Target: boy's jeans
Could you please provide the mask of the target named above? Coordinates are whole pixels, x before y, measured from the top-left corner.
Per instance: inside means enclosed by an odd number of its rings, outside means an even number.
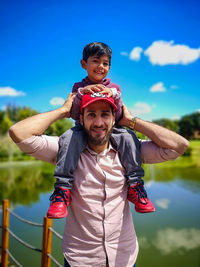
[[[54,186],[57,187],[64,187],[70,190],[72,188],[73,182],[74,177],[73,176],[74,171],[76,168],[81,154],[87,145],[87,137],[81,125],[78,125],[65,132],[59,139],[59,147],[58,158],[54,174],[54,176],[57,180]],[[125,176],[129,185],[133,185],[142,180],[140,179],[144,176],[144,172],[141,166],[140,149],[140,142],[133,131],[127,130],[119,126],[114,126],[110,139],[110,140],[114,148],[118,151],[121,162],[125,170]]]

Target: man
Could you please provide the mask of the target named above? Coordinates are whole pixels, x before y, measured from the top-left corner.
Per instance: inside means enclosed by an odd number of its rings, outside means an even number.
[[[77,166],[74,176],[74,183],[71,195],[72,200],[69,206],[69,212],[66,223],[65,228],[62,247],[65,258],[69,263],[65,262],[65,266],[96,266],[123,267],[131,267],[135,264],[138,252],[138,245],[128,201],[127,200],[127,185],[124,175],[124,169],[120,162],[118,153],[112,146],[109,139],[112,128],[115,122],[115,106],[111,98],[101,97],[97,97],[90,101],[83,96],[81,108],[82,112],[80,119],[81,123],[87,134],[87,147],[82,153]],[[35,157],[52,163],[56,162],[58,150],[58,137],[48,137],[41,134],[55,121],[64,117],[69,117],[71,107],[74,96],[71,93],[62,107],[53,111],[36,115],[19,122],[10,128],[10,136],[18,145],[23,151]],[[179,135],[155,124],[138,119],[133,119],[125,106],[124,109],[124,115],[120,123],[121,125],[133,128],[145,135],[153,141],[147,141],[141,142],[141,158],[144,163],[154,163],[174,159],[183,153],[187,149],[188,141]]]

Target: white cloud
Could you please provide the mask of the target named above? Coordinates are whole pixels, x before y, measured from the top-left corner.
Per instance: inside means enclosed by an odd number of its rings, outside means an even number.
[[[128,53],[124,51],[123,51],[119,53],[121,54],[120,55],[124,56],[128,56]]]
[[[135,61],[139,61],[141,57],[141,54],[143,50],[141,47],[134,47],[130,53],[129,57],[130,59]]]
[[[50,104],[53,106],[60,106],[64,104],[65,100],[63,98],[59,97],[55,97],[50,100]]]
[[[191,63],[199,59],[200,57],[200,48],[194,49],[187,46],[186,45],[174,44],[174,41],[169,41],[169,42],[161,40],[160,41],[156,41],[152,43],[152,45],[145,50],[144,54],[148,57],[150,62],[154,65],[158,65],[162,66],[172,64],[174,65],[179,64],[186,65]]]
[[[158,206],[163,209],[168,209],[168,208],[170,201],[169,199],[164,198],[162,199],[157,199],[155,202],[157,205]]]
[[[147,114],[151,112],[152,110],[152,109],[147,103],[143,102],[138,102],[132,107],[134,108],[130,108],[130,111],[133,116],[138,116],[142,114]]]
[[[150,92],[154,93],[155,92],[165,92],[166,91],[166,87],[165,89],[163,82],[159,82],[157,83],[152,86],[151,85]]]
[[[182,249],[189,250],[194,249],[200,246],[200,230],[198,229],[193,228],[187,229],[186,228],[180,229],[166,228],[166,229],[158,231],[155,239],[153,242],[154,246],[164,254],[168,254],[172,252],[179,251],[180,253]]]
[[[8,87],[0,87],[0,97],[9,96],[9,97],[24,96],[25,94],[25,93],[21,91],[17,91],[17,90],[11,87],[7,86]]]
[[[145,186],[146,188],[150,188],[154,183],[155,185],[155,181],[152,180],[150,181],[145,182]]]
[[[143,248],[145,248],[145,249],[150,247],[150,243],[147,239],[146,237],[142,236],[140,237],[138,237],[139,246]]]
[[[197,112],[200,113],[200,109],[197,109]]]
[[[171,84],[170,89],[177,89],[179,87],[176,85],[172,85]]]
[[[180,118],[180,116],[178,115],[174,115],[170,118],[173,120],[179,120]]]

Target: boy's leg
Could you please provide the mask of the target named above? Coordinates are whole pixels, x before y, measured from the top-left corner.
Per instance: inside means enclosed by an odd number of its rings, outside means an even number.
[[[125,175],[127,179],[128,184],[131,186],[137,184],[137,183],[142,181],[142,177],[144,176],[144,171],[141,166],[140,147],[140,143],[136,136],[134,132],[126,130],[125,128],[119,126],[115,126],[111,135],[111,141],[118,151],[120,158],[122,164],[125,169]]]
[[[54,177],[56,178],[56,182],[54,186],[56,188],[60,187],[61,186],[65,188],[71,189],[73,184],[73,175],[74,171],[76,168],[81,154],[85,148],[87,144],[87,139],[86,139],[84,131],[81,125],[78,125],[74,127],[65,132],[59,139],[59,149],[57,162],[56,167],[54,173]]]
[[[125,169],[125,176],[127,180],[129,186],[128,195],[128,200],[135,204],[135,210],[138,212],[151,212],[155,211],[154,206],[148,198],[145,190],[143,185],[144,185],[142,178],[144,175],[144,171],[141,166],[140,147],[140,143],[133,131],[129,131],[121,127],[117,126],[113,128],[113,132],[111,136],[111,141],[118,151],[120,158],[122,164]]]
[[[50,196],[51,204],[46,217],[53,218],[62,218],[67,216],[67,211],[66,207],[70,204],[71,199],[70,198],[70,191],[72,187],[73,183],[73,174],[76,167],[79,159],[82,152],[86,146],[86,140],[82,126],[79,125],[67,131],[60,137],[59,142],[59,149],[57,162],[54,174],[55,179],[56,177],[56,182],[54,185],[55,189],[53,194]]]

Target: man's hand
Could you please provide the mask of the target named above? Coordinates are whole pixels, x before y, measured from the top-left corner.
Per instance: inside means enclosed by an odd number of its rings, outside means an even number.
[[[64,117],[69,118],[70,118],[70,112],[72,105],[74,99],[76,95],[76,93],[70,93],[68,97],[61,108],[59,109],[63,110]]]
[[[123,106],[123,115],[122,119],[118,122],[118,124],[125,127],[129,127],[130,123],[131,122],[133,117],[132,117],[130,112],[126,106],[124,104]]]
[[[175,132],[151,122],[145,121],[141,119],[137,118],[135,121],[134,130],[141,133],[146,136],[151,140],[158,146],[162,148],[172,149],[181,154],[183,154],[186,150],[189,144],[189,143],[186,139]],[[133,118],[130,113],[128,109],[124,104],[123,106],[123,117],[119,122],[118,124],[129,128],[131,124]]]
[[[70,112],[75,94],[71,93],[70,93],[67,99],[63,105],[63,106],[57,109],[51,111],[38,114],[18,122],[11,127],[9,131],[10,136],[13,140],[15,142],[20,142],[32,136],[37,135],[42,135],[47,128],[54,122],[58,120],[66,117],[70,118]]]

